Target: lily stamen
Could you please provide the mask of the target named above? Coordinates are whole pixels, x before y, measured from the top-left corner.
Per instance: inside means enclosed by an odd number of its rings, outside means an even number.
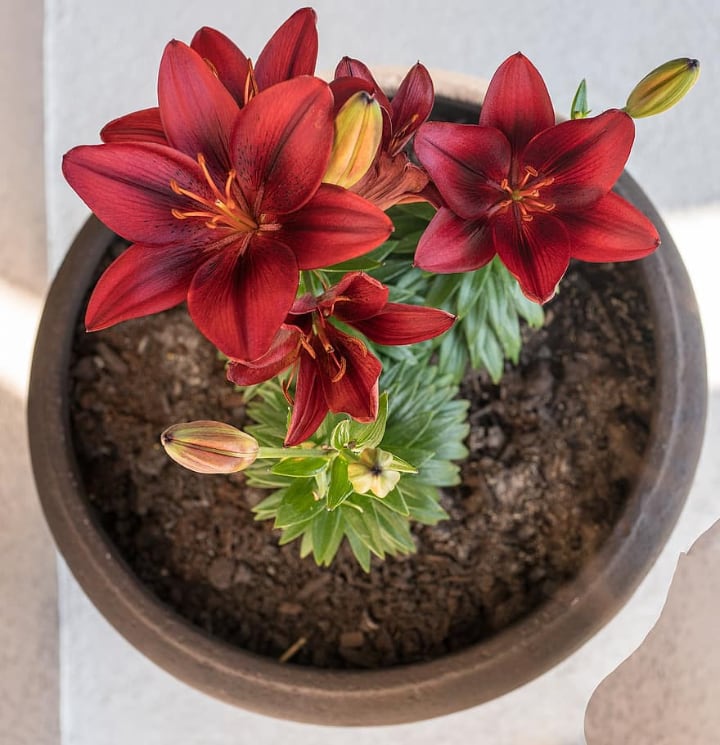
[[[243,233],[251,232],[257,230],[259,226],[253,219],[242,210],[234,198],[232,192],[232,185],[236,177],[236,171],[232,168],[228,173],[224,186],[224,192],[220,191],[209,171],[205,157],[200,153],[197,157],[198,164],[215,199],[211,200],[187,189],[181,187],[175,179],[171,179],[170,184],[171,190],[178,195],[186,197],[207,209],[200,211],[193,211],[174,209],[170,211],[174,217],[181,220],[194,217],[207,219],[205,225],[210,229],[217,229],[221,225]]]

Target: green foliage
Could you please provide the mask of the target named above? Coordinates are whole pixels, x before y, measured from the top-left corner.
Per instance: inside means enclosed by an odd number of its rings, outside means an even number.
[[[255,507],[256,520],[273,519],[275,527],[281,530],[280,545],[301,539],[301,556],[311,555],[319,565],[330,565],[345,537],[354,555],[365,571],[370,571],[371,557],[412,553],[415,549],[410,529],[411,521],[432,525],[448,516],[440,505],[438,488],[459,483],[459,468],[453,461],[468,456],[463,442],[468,433],[467,417],[468,403],[457,398],[458,389],[452,378],[433,367],[397,363],[382,377],[379,415],[374,423],[361,424],[342,415],[329,415],[306,447],[314,453],[303,456],[303,447],[290,449],[288,456],[269,468],[259,460],[246,471],[249,485],[272,489],[272,493]],[[245,427],[263,447],[280,448],[286,433],[287,405],[279,383],[274,380],[254,387],[246,410],[254,424]],[[355,491],[348,475],[348,465],[358,461],[363,449],[378,447],[394,456],[389,468],[402,474],[396,486],[384,497]],[[326,456],[316,456],[318,449],[325,449]]]
[[[394,207],[389,212],[396,229],[389,241],[369,255],[382,266],[367,269],[369,273],[390,287],[393,301],[416,303],[442,308],[456,315],[458,319],[451,330],[436,340],[409,347],[376,350],[386,359],[426,360],[437,351],[440,372],[451,376],[456,383],[461,380],[468,365],[475,369],[485,368],[496,383],[502,377],[505,359],[517,362],[521,346],[520,323],[521,317],[532,326],[541,326],[543,321],[543,308],[524,297],[517,283],[497,257],[486,266],[476,271],[459,274],[430,274],[416,268],[409,268],[416,246],[434,211],[428,204],[422,203]]]

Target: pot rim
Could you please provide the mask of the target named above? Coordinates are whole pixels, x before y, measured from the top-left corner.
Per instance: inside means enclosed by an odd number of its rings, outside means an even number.
[[[493,699],[537,677],[580,647],[621,609],[655,561],[678,518],[691,484],[702,442],[707,399],[704,344],[696,301],[677,249],[659,215],[633,179],[624,173],[616,190],[649,216],[661,235],[662,247],[639,264],[654,320],[657,366],[656,408],[643,467],[623,513],[606,542],[578,574],[535,611],[489,639],[434,660],[377,670],[328,670],[289,665],[239,649],[196,628],[154,597],[139,581],[102,530],[85,497],[71,441],[69,404],[65,395],[72,342],[84,295],[95,267],[114,234],[91,216],[76,238],[50,289],[36,340],[28,399],[28,424],[34,475],[45,515],[60,550],[80,585],[114,627],[155,663],[186,682],[222,700],[267,715],[316,724],[357,725],[403,723],[447,714]],[[433,72],[439,99],[480,105],[483,85],[467,77]],[[384,71],[383,80],[396,85],[401,77]]]

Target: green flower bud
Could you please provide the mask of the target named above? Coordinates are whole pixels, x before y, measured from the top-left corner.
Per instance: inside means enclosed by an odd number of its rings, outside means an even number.
[[[694,85],[700,73],[700,66],[698,60],[687,58],[681,58],[664,63],[642,79],[635,87],[628,98],[625,108],[626,113],[635,118],[651,116],[665,111],[679,102]]]
[[[348,478],[355,491],[361,494],[371,492],[381,499],[388,495],[396,486],[400,478],[400,473],[389,468],[393,461],[393,455],[380,449],[372,448],[365,448],[360,454],[358,462],[350,463],[347,468]]]
[[[258,453],[258,443],[253,437],[226,423],[204,420],[174,424],[164,431],[161,436],[161,442],[168,455],[176,462],[187,469],[203,474],[220,474],[237,472],[245,469],[255,461]]]
[[[360,91],[349,98],[341,108],[335,119],[335,136],[330,160],[323,181],[347,188],[351,187],[363,177],[374,161],[382,136],[383,122],[381,109],[376,99],[366,92]]]

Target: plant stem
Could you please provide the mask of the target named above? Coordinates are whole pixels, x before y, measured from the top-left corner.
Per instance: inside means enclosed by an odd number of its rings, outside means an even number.
[[[256,459],[280,459],[290,457],[315,457],[328,455],[328,450],[319,448],[285,448],[259,447],[257,454]]]

